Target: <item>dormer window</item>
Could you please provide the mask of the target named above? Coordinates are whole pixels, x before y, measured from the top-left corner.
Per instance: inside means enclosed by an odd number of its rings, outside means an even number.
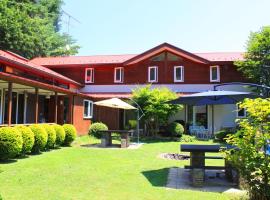
[[[219,82],[220,80],[220,70],[219,66],[210,66],[210,82]]]
[[[123,67],[118,67],[114,69],[114,82],[117,83],[123,83],[124,75],[124,71]]]
[[[92,68],[86,68],[85,71],[85,83],[94,83],[94,69]]]
[[[184,67],[182,66],[175,66],[174,69],[174,82],[183,82],[184,80]]]
[[[156,66],[152,66],[148,68],[148,82],[158,82],[158,67]]]

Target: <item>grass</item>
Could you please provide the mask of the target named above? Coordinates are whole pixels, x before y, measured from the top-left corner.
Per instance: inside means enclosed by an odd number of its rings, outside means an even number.
[[[228,199],[229,197],[219,193],[215,193],[185,190],[166,189],[165,186],[167,177],[168,169],[175,166],[182,166],[189,163],[186,161],[179,161],[165,160],[158,157],[159,153],[172,152],[170,153],[179,152],[179,142],[165,141],[149,141],[139,149],[134,150],[130,149],[111,149],[87,148],[79,145],[100,142],[95,139],[87,137],[79,137],[74,143],[73,147],[66,147],[26,158],[18,160],[14,162],[0,163],[0,168],[2,171],[0,174],[0,194],[4,200],[23,199],[48,200],[80,200],[84,199],[99,200],[154,200],[174,200],[183,199],[188,200],[205,199],[209,200],[213,199]],[[214,160],[206,164],[217,165],[222,164],[220,160]],[[200,142],[194,143],[212,143],[210,142]]]

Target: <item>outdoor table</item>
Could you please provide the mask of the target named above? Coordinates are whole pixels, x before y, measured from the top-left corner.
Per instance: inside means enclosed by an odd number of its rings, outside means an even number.
[[[104,147],[111,146],[112,144],[112,138],[111,134],[114,133],[120,134],[121,138],[121,148],[127,148],[129,145],[129,135],[133,133],[133,131],[127,130],[102,130],[104,131],[99,131],[102,135],[101,142],[101,146]]]

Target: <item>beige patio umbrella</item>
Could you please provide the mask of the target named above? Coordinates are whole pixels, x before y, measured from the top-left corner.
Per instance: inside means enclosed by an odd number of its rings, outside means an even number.
[[[125,102],[120,99],[116,98],[113,98],[105,100],[95,102],[94,104],[99,106],[103,106],[108,107],[115,108],[129,110],[136,109],[138,109],[133,106]]]

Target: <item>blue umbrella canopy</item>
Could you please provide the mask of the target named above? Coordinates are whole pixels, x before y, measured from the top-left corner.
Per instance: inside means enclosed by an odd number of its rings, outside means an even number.
[[[246,98],[257,98],[258,96],[249,92],[226,91],[208,91],[206,92],[202,92],[184,96],[182,96],[174,100],[170,101],[169,102],[169,103],[173,104],[177,104],[196,105],[210,105],[229,104],[234,104]]]

